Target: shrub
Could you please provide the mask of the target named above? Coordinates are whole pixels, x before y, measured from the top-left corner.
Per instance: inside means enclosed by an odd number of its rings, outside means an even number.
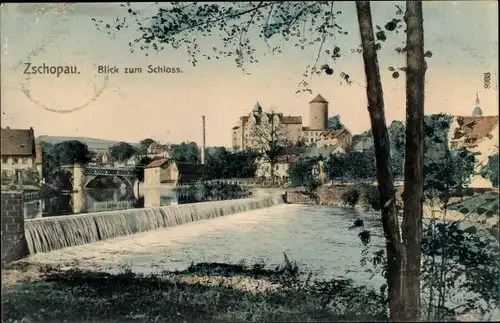
[[[364,192],[364,199],[366,204],[371,207],[375,210],[379,210],[380,208],[380,203],[379,199],[378,190],[375,186],[369,186]]]
[[[358,189],[354,188],[353,188],[346,191],[342,194],[342,199],[345,205],[349,205],[347,206],[353,207],[356,205],[359,200],[360,196],[360,192]]]

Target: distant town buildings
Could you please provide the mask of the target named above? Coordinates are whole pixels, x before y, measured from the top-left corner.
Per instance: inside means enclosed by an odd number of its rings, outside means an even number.
[[[170,145],[166,144],[160,144],[156,142],[152,142],[147,149],[147,156],[151,158],[170,158],[170,153],[169,153],[171,148]]]
[[[453,149],[465,148],[475,153],[477,162],[477,171],[479,172],[480,168],[488,162],[488,157],[498,153],[499,151],[499,115],[483,116],[478,95],[476,95],[476,103],[471,116],[454,116],[450,129],[449,136],[449,147]],[[491,187],[491,182],[479,175],[472,177],[470,187]]]
[[[153,161],[144,168],[144,185],[150,187],[159,186],[163,184],[169,184],[175,186],[193,183],[202,179],[205,171],[205,165],[201,164],[197,164],[176,162],[168,158],[162,158]]]
[[[33,128],[27,129],[19,129],[1,128],[1,161],[2,183],[12,181],[18,183],[24,180],[24,184],[33,184],[42,178],[43,150],[41,145],[36,145],[34,132]]]
[[[278,112],[264,112],[259,102],[255,105],[252,112],[245,116],[241,116],[237,124],[232,129],[232,149],[248,149],[255,148],[259,143],[260,129],[273,126],[278,135],[286,137],[286,139],[291,145],[301,142],[306,146],[315,147],[321,147],[336,146],[344,149],[351,144],[352,136],[350,131],[342,125],[340,129],[335,130],[327,128],[328,118],[328,102],[319,93],[309,104],[310,125],[308,127],[303,125],[302,116],[286,116]]]

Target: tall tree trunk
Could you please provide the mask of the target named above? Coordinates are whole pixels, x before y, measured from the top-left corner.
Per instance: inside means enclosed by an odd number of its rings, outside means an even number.
[[[362,45],[367,87],[368,108],[371,121],[371,127],[375,149],[378,187],[379,196],[382,209],[381,214],[386,243],[387,259],[387,277],[390,317],[390,321],[401,321],[404,317],[403,269],[404,252],[401,240],[397,215],[393,176],[392,172],[389,139],[385,118],[383,94],[374,37],[370,5],[370,1],[356,1],[358,20]]]
[[[423,133],[424,121],[424,85],[425,73],[422,1],[406,0],[407,46],[406,99],[406,139],[404,185],[404,207],[402,231],[406,253],[405,272],[405,307],[406,319],[412,321],[420,321],[420,278],[421,256],[421,235],[423,207],[424,160],[424,137]]]

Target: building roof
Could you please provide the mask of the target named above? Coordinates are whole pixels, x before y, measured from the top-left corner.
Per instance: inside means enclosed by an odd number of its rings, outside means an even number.
[[[494,129],[498,125],[499,121],[499,116],[456,116],[455,120],[459,126],[455,130],[453,135],[452,140],[469,139],[476,140],[480,140],[486,138]]]
[[[291,164],[295,162],[298,158],[298,156],[296,155],[291,154],[289,155],[282,155],[277,157],[276,162],[278,164]]]
[[[240,119],[244,122],[248,122],[249,118],[249,116],[241,116]]]
[[[313,100],[308,103],[327,103],[329,102],[325,99],[319,94],[313,99]]]
[[[236,130],[240,128],[239,126],[235,126],[232,128],[232,130]]]
[[[281,113],[280,115],[280,119],[281,123],[286,124],[302,124],[302,117],[300,116],[283,116]]]
[[[477,106],[473,109],[472,114],[472,116],[482,116],[483,112],[482,114],[482,109],[478,106]]]
[[[34,132],[32,128],[28,129],[19,129],[1,128],[1,139],[0,143],[1,149],[1,155],[12,156],[35,156],[35,143]]]
[[[176,163],[179,173],[184,174],[203,174],[205,170],[205,165],[203,164],[186,163],[182,162],[176,162]]]
[[[167,158],[162,158],[154,160],[151,163],[144,167],[147,168],[155,168],[160,167],[169,162],[170,162],[171,159]]]

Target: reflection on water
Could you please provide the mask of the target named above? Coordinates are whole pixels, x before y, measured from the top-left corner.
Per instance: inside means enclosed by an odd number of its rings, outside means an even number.
[[[141,188],[139,191],[135,186],[135,193],[133,187],[123,186],[112,188],[102,188],[96,187],[84,189],[83,196],[84,212],[86,213],[135,208],[151,207],[202,202],[242,198],[250,196],[248,191],[241,189],[239,186],[226,184],[208,185],[179,189],[172,187]],[[74,197],[70,194],[64,194],[51,198],[45,210],[46,216],[51,216],[71,214],[73,199]],[[79,193],[72,193],[75,195]]]

